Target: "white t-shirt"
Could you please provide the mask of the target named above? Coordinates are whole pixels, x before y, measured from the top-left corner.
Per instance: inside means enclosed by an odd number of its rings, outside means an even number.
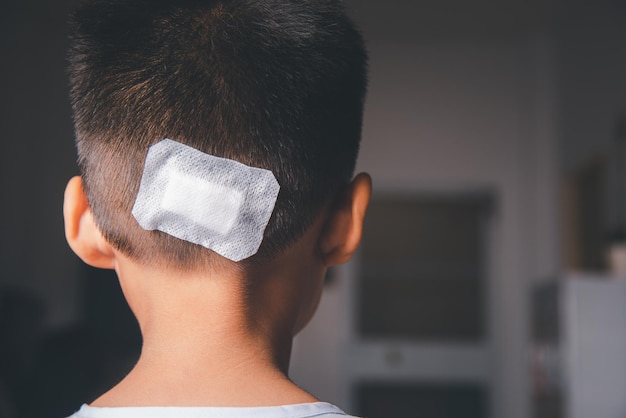
[[[355,418],[345,413],[335,406],[324,402],[309,403],[270,407],[92,407],[84,404],[75,414],[67,418],[310,418],[314,417],[329,418]]]

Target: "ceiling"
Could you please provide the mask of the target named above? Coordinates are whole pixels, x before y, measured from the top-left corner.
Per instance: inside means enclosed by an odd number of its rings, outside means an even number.
[[[391,41],[472,38],[507,38],[532,31],[551,28],[566,15],[575,10],[584,13],[586,8],[591,7],[597,9],[597,4],[608,3],[624,3],[624,0],[546,0],[431,0],[427,1],[385,0],[346,0],[350,12],[370,41],[385,40]]]

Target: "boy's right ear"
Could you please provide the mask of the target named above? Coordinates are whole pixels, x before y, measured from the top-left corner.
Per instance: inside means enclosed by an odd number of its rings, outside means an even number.
[[[65,233],[68,244],[78,257],[91,266],[100,268],[111,269],[115,268],[115,253],[110,245],[104,238],[94,222],[93,216],[83,189],[81,177],[75,176],[68,183],[65,191],[63,211],[65,224]]]
[[[365,173],[359,173],[343,192],[337,196],[337,200],[329,212],[328,217],[322,231],[318,244],[318,248],[323,258],[328,266],[347,262],[357,249],[361,239],[364,219],[371,195],[372,183],[370,176]]]

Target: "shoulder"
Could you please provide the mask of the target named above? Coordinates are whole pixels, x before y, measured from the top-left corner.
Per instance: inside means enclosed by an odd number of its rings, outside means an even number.
[[[357,418],[343,412],[340,408],[328,403],[320,402],[280,406],[272,407],[244,407],[240,408],[234,407],[93,407],[84,405],[74,414],[66,418],[217,418],[340,418]]]

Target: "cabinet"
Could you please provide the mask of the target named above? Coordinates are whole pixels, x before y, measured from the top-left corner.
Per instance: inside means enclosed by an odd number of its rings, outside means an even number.
[[[578,274],[538,285],[532,292],[532,328],[533,346],[531,352],[534,418],[622,418],[626,416],[626,280],[599,276]]]

